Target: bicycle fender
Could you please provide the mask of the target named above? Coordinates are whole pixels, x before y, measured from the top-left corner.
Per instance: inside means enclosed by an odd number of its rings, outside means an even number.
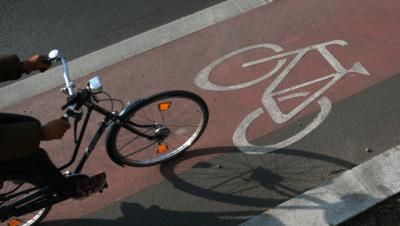
[[[120,126],[120,121],[116,121],[111,123],[108,129],[106,137],[106,147],[107,153],[111,160],[115,163],[120,166],[125,167],[125,164],[115,156],[115,154],[111,146],[111,136],[114,132],[113,131],[117,130]],[[144,99],[139,98],[132,101],[128,102],[127,106],[125,106],[123,110],[119,113],[119,117],[123,120],[127,118],[138,105],[143,102]]]
[[[141,98],[139,98],[132,101],[129,101],[127,105],[128,106],[125,106],[123,110],[119,113],[119,117],[123,119],[124,119],[129,116],[129,114],[133,111],[131,110],[135,108],[139,105],[145,100]]]

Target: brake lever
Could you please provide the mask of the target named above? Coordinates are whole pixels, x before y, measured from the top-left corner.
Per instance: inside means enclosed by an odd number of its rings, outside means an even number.
[[[42,61],[43,63],[48,65],[51,66],[52,64],[52,60],[48,57],[44,58]]]
[[[66,104],[61,107],[61,110],[65,110],[67,107],[71,105],[75,102],[76,102],[77,95],[74,95]]]
[[[42,63],[43,63],[49,66],[49,68],[52,64],[52,60],[48,57],[44,57],[46,58],[42,59]],[[47,70],[48,69],[40,69],[40,72],[43,72]]]

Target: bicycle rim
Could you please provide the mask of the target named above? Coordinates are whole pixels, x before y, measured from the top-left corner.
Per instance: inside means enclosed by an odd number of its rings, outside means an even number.
[[[18,178],[16,179],[7,179],[3,181],[2,186],[0,186],[0,208],[4,208],[31,194],[36,191],[37,191],[36,187],[36,183],[23,178]],[[36,225],[47,215],[50,210],[51,206],[50,206],[19,216],[14,216],[4,220],[2,223],[0,220],[0,226],[29,226]]]
[[[143,166],[152,165],[163,162],[172,158],[183,152],[193,145],[201,135],[208,121],[208,111],[204,102],[196,95],[184,92],[179,92],[172,95],[162,95],[147,99],[136,109],[129,116],[129,122],[138,125],[134,127],[146,135],[155,136],[162,139],[148,139],[133,133],[125,128],[120,127],[115,140],[115,149],[119,158],[124,164],[136,166]],[[153,127],[141,127],[139,126],[156,125]]]

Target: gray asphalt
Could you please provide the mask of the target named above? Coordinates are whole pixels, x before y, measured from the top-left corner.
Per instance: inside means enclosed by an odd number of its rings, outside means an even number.
[[[54,48],[60,49],[66,57],[70,60],[136,35],[169,22],[224,1],[224,0],[130,0],[115,0],[111,1],[101,0],[95,0],[81,1],[77,0],[63,1],[41,0],[37,1],[23,0],[14,1],[10,0],[3,0],[0,9],[0,53],[17,53],[23,58],[29,57],[33,53],[45,53]]]
[[[263,155],[248,155],[240,153],[233,147],[217,147],[205,150],[194,150],[187,153],[181,158],[163,165],[160,170],[167,180],[108,206],[80,220],[72,220],[48,222],[44,225],[61,225],[59,224],[88,226],[95,225],[146,225],[150,226],[167,225],[216,225],[231,226],[236,225],[309,189],[320,184],[324,181],[371,158],[388,149],[399,144],[400,124],[398,120],[400,113],[400,105],[396,103],[400,98],[400,76],[395,77],[335,104],[332,111],[326,121],[310,134],[300,141],[283,150]],[[264,144],[277,139],[281,140],[305,125],[312,119],[312,115],[276,132],[256,139],[253,143]],[[179,168],[180,163],[200,155],[205,155],[211,153],[220,153],[222,154],[208,162],[199,163],[181,174],[175,175],[173,169]],[[367,147],[373,152],[365,152]]]
[[[149,30],[224,1],[224,0],[138,0],[115,0],[111,1],[101,0],[95,0],[81,1],[77,0],[65,1],[40,0],[36,1],[24,0],[13,1],[9,0],[2,0],[0,10],[0,54],[17,54],[23,60],[36,53],[46,54],[53,49],[59,49],[69,61],[74,59]],[[0,83],[0,87],[7,85],[13,82]]]

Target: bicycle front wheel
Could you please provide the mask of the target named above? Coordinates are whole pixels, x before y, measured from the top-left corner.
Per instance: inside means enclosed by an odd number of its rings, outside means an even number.
[[[168,91],[150,97],[127,106],[124,111],[120,114],[121,121],[113,123],[110,128],[107,138],[107,151],[114,161],[131,166],[148,166],[158,164],[174,158],[188,149],[197,141],[204,131],[208,121],[208,109],[206,103],[198,95],[185,91]]]
[[[51,205],[38,210],[34,210],[30,212],[26,213],[18,214],[18,216],[11,214],[7,214],[9,211],[12,212],[16,211],[21,205],[16,205],[16,203],[33,193],[39,190],[38,184],[28,176],[13,175],[6,178],[0,179],[0,215],[1,217],[0,222],[0,226],[8,226],[12,225],[29,226],[37,225],[49,212],[51,208]]]

